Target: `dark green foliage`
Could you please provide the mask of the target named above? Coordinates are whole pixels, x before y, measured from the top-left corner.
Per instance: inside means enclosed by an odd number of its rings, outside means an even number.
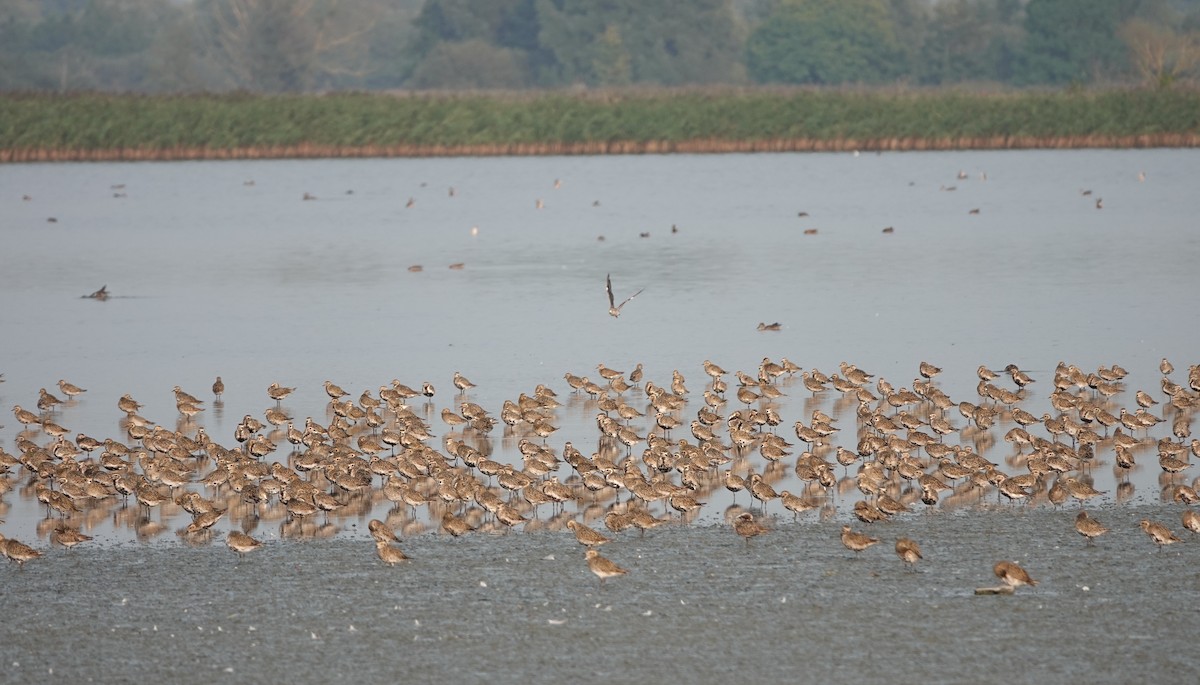
[[[944,0],[933,7],[928,20],[919,65],[920,82],[931,84],[959,83],[966,81],[1005,82],[1011,78],[1015,66],[1014,61],[1021,50],[1017,8],[1011,4],[1016,0]]]
[[[1031,0],[1026,7],[1025,29],[1027,34],[1024,64],[1018,76],[1019,82],[1041,84],[1088,83],[1108,75],[1116,75],[1125,62],[1125,49],[1117,35],[1119,26],[1133,16],[1139,5],[1139,0]]]
[[[764,83],[810,84],[823,85],[854,83],[884,83],[898,78],[903,72],[902,53],[887,6],[882,0],[785,0],[747,40],[747,66],[752,79]]]
[[[675,3],[638,0],[0,0],[0,91],[217,92],[320,92],[369,89],[517,89],[776,84],[828,85],[957,84],[1060,86],[1143,84],[1161,88],[1188,87],[1200,76],[1193,54],[1200,41],[1200,0],[683,0]]]

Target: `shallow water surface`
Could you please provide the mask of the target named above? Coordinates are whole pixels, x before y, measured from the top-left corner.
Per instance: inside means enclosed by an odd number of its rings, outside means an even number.
[[[1200,665],[1188,647],[1197,584],[1191,539],[1158,553],[1137,523],[1147,517],[1182,531],[1174,491],[1195,475],[1165,476],[1155,450],[1182,412],[1166,406],[1158,360],[1173,360],[1172,380],[1185,386],[1200,328],[1192,307],[1200,242],[1188,201],[1200,152],[1189,150],[935,153],[30,165],[0,167],[1,448],[16,455],[19,436],[50,446],[42,432],[22,429],[11,408],[35,409],[39,390],[65,378],[88,391],[46,416],[69,431],[131,443],[116,399],[130,393],[150,422],[234,449],[234,429],[246,414],[263,420],[272,381],[298,389],[281,404],[297,423],[333,420],[322,382],[332,380],[356,398],[397,380],[415,388],[428,379],[437,393],[410,401],[435,434],[427,444],[445,452],[445,437],[463,438],[499,462],[521,466],[520,440],[538,437],[500,424],[487,436],[448,427],[439,414],[469,399],[498,416],[502,403],[545,383],[559,394],[547,447],[626,456],[624,449],[598,438],[596,399],[569,392],[564,372],[598,379],[597,363],[628,373],[640,362],[649,381],[668,388],[677,369],[689,388],[676,441],[703,404],[705,359],[729,370],[724,417],[736,410],[734,371],[754,375],[764,356],[833,374],[847,361],[900,388],[913,386],[921,360],[943,367],[933,381],[956,402],[980,403],[976,367],[1015,364],[1035,379],[1018,406],[1043,416],[1059,361],[1089,373],[1118,363],[1130,372],[1106,407],[1134,411],[1136,390],[1151,393],[1165,422],[1138,435],[1137,468],[1114,469],[1110,429],[1082,477],[1103,493],[1086,504],[1112,531],[1088,548],[1071,527],[1078,503],[1056,511],[1041,488],[1028,506],[1003,504],[994,489],[956,488],[928,514],[910,483],[892,482],[891,492],[915,510],[868,530],[884,541],[855,558],[837,539],[857,500],[856,467],[836,467],[837,487],[797,521],[775,499],[765,507],[771,533],[746,547],[725,521],[752,501],[704,478],[700,513],[640,538],[628,530],[601,551],[631,572],[600,589],[564,523],[575,518],[602,529],[601,516],[628,494],[586,494],[557,514],[543,504],[534,521],[509,534],[436,535],[441,508],[392,507],[379,490],[341,496],[343,508],[298,524],[275,501],[255,506],[196,482],[214,463],[201,460],[189,488],[230,507],[211,540],[191,547],[178,534],[192,518],[171,502],[148,512],[112,496],[67,519],[97,539],[68,551],[48,543],[58,518],[45,514],[27,468],[11,467],[0,504],[0,532],[46,552],[23,568],[4,568],[0,639],[6,683],[49,672],[71,680],[310,681],[333,672],[372,679],[535,681],[659,678],[782,680],[1104,682],[1194,680]],[[857,401],[831,389],[814,395],[796,376],[779,378],[775,408],[793,454],[770,467],[754,446],[718,470],[765,474],[778,490],[816,492],[793,471],[801,443],[792,426],[825,411],[840,430],[818,454],[858,445]],[[1003,436],[1016,425],[1007,411],[987,430],[972,429],[953,408],[946,415],[962,431],[946,436],[1016,475],[1027,462]],[[1019,560],[1042,583],[1010,597],[974,597],[1000,558]],[[395,526],[414,562],[395,569],[379,564],[365,529],[372,517]],[[900,534],[919,540],[927,558],[909,574],[890,549]],[[241,561],[223,545],[228,530],[247,530],[267,544]],[[175,411],[176,385],[206,402],[191,422]],[[606,273],[619,301],[645,287],[616,320],[607,315]],[[277,430],[270,460],[293,464],[292,447]],[[477,384],[465,396],[450,384],[456,370]],[[630,424],[643,438],[654,429],[653,414]],[[113,294],[106,302],[80,298],[103,285]],[[647,411],[644,392],[627,391],[628,404]],[[208,389],[219,374],[227,387],[220,403]],[[678,514],[659,501],[650,507],[660,517]],[[641,443],[630,456],[646,473]],[[1149,672],[1140,654],[1159,653]]]

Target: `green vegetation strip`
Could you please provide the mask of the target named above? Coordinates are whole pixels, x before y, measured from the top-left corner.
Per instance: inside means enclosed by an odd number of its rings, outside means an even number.
[[[739,91],[617,92],[472,95],[398,95],[357,93],[316,96],[201,95],[175,96],[9,94],[0,98],[0,161],[363,156],[776,151],[801,150],[1200,146],[1200,91],[1113,91],[979,93],[952,91],[743,90]]]

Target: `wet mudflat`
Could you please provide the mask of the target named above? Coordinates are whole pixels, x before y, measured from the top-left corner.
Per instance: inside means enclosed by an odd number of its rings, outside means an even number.
[[[865,529],[883,541],[857,556],[841,546],[838,522],[781,522],[747,546],[726,526],[696,523],[622,535],[600,550],[630,572],[599,587],[570,533],[552,532],[469,537],[419,536],[403,545],[414,561],[392,568],[379,563],[369,542],[345,537],[326,541],[276,542],[240,560],[223,548],[129,543],[55,551],[23,570],[4,568],[4,682],[23,682],[50,674],[67,681],[320,682],[332,677],[509,682],[662,678],[712,682],[741,678],[770,682],[851,677],[862,682],[1162,682],[1194,679],[1200,666],[1192,644],[1200,586],[1193,539],[1158,551],[1136,525],[1142,516],[1174,524],[1179,506],[1107,506],[1092,513],[1113,530],[1090,548],[1070,527],[1075,511],[1008,507],[919,515]],[[1040,584],[1010,596],[974,597],[974,587],[994,584],[990,566],[999,559],[1018,560]],[[900,534],[920,541],[926,558],[910,573],[890,549]]]

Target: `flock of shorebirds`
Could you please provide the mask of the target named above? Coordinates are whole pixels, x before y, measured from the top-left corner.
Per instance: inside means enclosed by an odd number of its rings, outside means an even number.
[[[0,448],[0,498],[15,484],[46,507],[38,532],[68,549],[93,539],[81,530],[113,517],[149,538],[167,529],[163,521],[184,511],[191,519],[175,533],[187,544],[209,544],[223,518],[241,523],[225,534],[226,545],[241,557],[264,545],[250,534],[264,521],[279,521],[280,536],[315,537],[337,533],[329,517],[364,517],[385,501],[392,505],[385,520],[372,519],[368,526],[379,559],[390,566],[407,560],[400,538],[426,530],[422,517],[453,537],[514,528],[568,529],[586,550],[584,559],[600,582],[629,572],[596,550],[623,532],[691,521],[720,487],[734,494],[724,519],[745,542],[771,532],[770,519],[811,510],[835,514],[838,494],[857,492],[851,513],[866,526],[954,500],[979,502],[991,491],[1012,502],[1080,503],[1073,526],[1090,544],[1109,530],[1082,506],[1101,494],[1092,487],[1091,469],[1111,459],[1118,482],[1117,501],[1139,454],[1156,451],[1164,497],[1188,506],[1200,502],[1195,483],[1185,480],[1192,456],[1200,457],[1200,440],[1190,439],[1192,415],[1200,402],[1200,366],[1191,365],[1182,384],[1173,380],[1174,366],[1162,359],[1160,388],[1134,392],[1135,410],[1118,405],[1127,372],[1118,365],[1087,372],[1065,362],[1039,381],[1054,411],[1037,416],[1022,408],[1036,380],[1013,364],[998,372],[980,365],[976,398],[954,401],[937,386],[938,367],[922,361],[910,386],[900,388],[847,362],[831,375],[764,357],[756,373],[728,372],[709,360],[703,363],[704,388],[693,393],[678,369],[665,386],[645,378],[640,364],[627,373],[599,364],[589,376],[565,374],[567,398],[543,384],[504,402],[497,415],[470,400],[474,383],[456,371],[454,402],[435,415],[431,382],[412,387],[396,381],[353,395],[326,380],[328,423],[296,420],[282,403],[296,389],[271,383],[262,420],[246,414],[233,431],[234,444],[215,441],[196,420],[207,402],[175,386],[177,417],[174,430],[139,414],[144,406],[127,394],[116,401],[124,436],[99,438],[73,432],[61,424],[88,391],[62,379],[57,385],[62,397],[41,388],[32,410],[16,404],[11,412],[21,427],[14,455]],[[570,441],[551,446],[563,400],[595,411],[596,449],[587,455]],[[835,397],[833,417],[818,409],[789,424],[779,415],[777,399],[798,389],[814,397]],[[1005,593],[1036,582],[1014,562],[1001,561],[992,569],[1003,585],[980,592]],[[44,552],[0,535],[0,552],[21,566]],[[846,524],[841,529],[841,544],[858,554],[881,541]],[[1161,522],[1141,520],[1141,529],[1160,549],[1181,539]],[[1013,446],[1004,467],[983,457],[995,442],[994,426],[1009,426],[1002,439]],[[520,454],[519,463],[496,462],[492,436],[498,429]],[[923,559],[918,542],[901,536],[894,552],[910,569]],[[1200,515],[1184,506],[1181,525],[1200,533]],[[797,493],[774,488],[791,470],[801,486]],[[223,403],[224,383],[218,376],[212,387],[213,406]],[[800,446],[780,436],[780,426],[790,426]],[[748,511],[735,504],[742,490],[752,498]],[[836,418],[853,411],[853,425],[843,429]],[[1152,437],[1158,424],[1170,425],[1170,436]],[[436,440],[438,419],[446,432]],[[285,439],[291,453],[277,451]]]

